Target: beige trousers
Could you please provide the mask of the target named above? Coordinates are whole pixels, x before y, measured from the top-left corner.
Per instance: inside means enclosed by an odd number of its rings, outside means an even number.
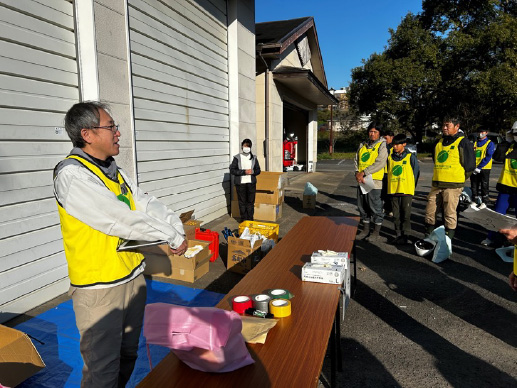
[[[71,287],[69,293],[72,297],[77,326],[80,333],[80,350],[84,363],[81,387],[124,387],[131,376],[136,361],[139,339],[142,326],[146,299],[146,284],[143,274],[128,283],[113,287],[102,289],[86,289]]]
[[[444,221],[446,229],[456,229],[457,225],[457,207],[459,202],[459,198],[464,188],[451,188],[443,189],[435,187],[432,187],[430,193],[428,194],[425,218],[425,223],[431,225],[435,225],[437,211],[443,208],[444,212]]]

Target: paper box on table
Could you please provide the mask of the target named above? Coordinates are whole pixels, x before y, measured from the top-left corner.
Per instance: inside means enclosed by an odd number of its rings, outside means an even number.
[[[166,244],[144,247],[140,248],[146,259],[146,267],[144,273],[150,275],[161,277],[176,278],[173,275],[179,271],[173,271],[173,269],[181,269],[194,272],[199,268],[203,266],[210,256],[209,246],[209,242],[196,240],[189,240],[188,243],[189,248],[200,244],[204,249],[191,258],[184,257],[186,256],[173,254],[170,247]]]
[[[305,208],[314,209],[316,206],[316,195],[305,195],[304,193],[303,198],[303,208]]]
[[[348,268],[348,261],[349,259],[348,252],[337,252],[329,253],[329,251],[314,251],[311,256],[311,263],[320,264],[332,264],[343,265]]]
[[[241,274],[245,274],[255,267],[262,258],[262,254],[260,248],[263,240],[256,241],[252,247],[251,242],[248,240],[230,236],[228,238],[228,246],[227,269]]]
[[[305,263],[302,269],[302,280],[305,281],[322,283],[337,284],[342,284],[345,278],[346,272],[346,267],[338,265],[330,264],[325,264]]]
[[[9,387],[14,387],[19,384],[45,367],[44,363],[36,349],[27,335],[19,330],[0,325],[0,384]]]

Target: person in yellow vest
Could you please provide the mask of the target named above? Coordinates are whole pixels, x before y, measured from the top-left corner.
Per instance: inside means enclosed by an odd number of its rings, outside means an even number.
[[[109,112],[108,106],[98,102],[83,102],[73,105],[65,117],[65,128],[74,146],[67,158],[57,164],[54,170],[54,190],[61,226],[70,282],[69,294],[72,298],[76,322],[80,335],[80,350],[84,363],[81,387],[123,387],[129,379],[134,368],[143,319],[146,297],[146,284],[143,275],[145,264],[143,254],[128,251],[118,252],[117,248],[122,239],[151,241],[166,240],[174,253],[183,254],[188,247],[181,220],[161,202],[141,190],[125,172],[118,167],[113,157],[119,154],[119,139],[121,134]]]
[[[388,157],[387,168],[388,172],[387,183],[387,193],[392,205],[396,237],[390,243],[397,245],[401,245],[409,243],[408,238],[411,232],[411,222],[412,200],[415,193],[415,188],[418,181],[419,173],[419,166],[417,156],[405,148],[407,143],[405,134],[398,134],[394,136],[392,143],[392,151]]]
[[[358,185],[357,192],[358,209],[360,214],[360,218],[363,225],[363,229],[355,238],[360,240],[366,238],[370,241],[377,241],[381,238],[379,234],[384,217],[383,208],[383,203],[381,198],[382,184],[383,176],[388,154],[386,146],[385,139],[380,136],[383,125],[373,122],[368,127],[368,141],[360,144],[354,160],[355,164],[355,176],[357,184],[365,183],[365,178],[369,176],[373,179],[374,188],[365,194],[361,191],[361,187]],[[370,226],[372,222],[375,225],[370,233]]]
[[[496,185],[496,189],[498,194],[493,210],[501,214],[506,214],[509,208],[513,208],[517,210],[517,121],[515,121],[511,129],[507,132],[505,141],[497,145],[496,149],[493,155],[493,160],[504,163],[500,176]],[[500,247],[504,242],[504,237],[500,234],[494,231],[490,231],[485,239],[481,243],[482,245],[494,248]]]
[[[479,137],[474,144],[474,148],[476,160],[476,168],[470,177],[473,202],[477,205],[484,203],[488,206],[489,200],[489,182],[492,165],[492,156],[495,150],[495,144],[487,138],[488,131],[485,129],[479,129]]]
[[[475,168],[475,156],[472,143],[466,138],[460,128],[460,121],[456,118],[446,118],[443,122],[442,131],[443,137],[436,143],[433,154],[434,166],[431,190],[427,198],[428,202],[426,207],[425,220],[426,235],[428,235],[435,229],[436,215],[439,210],[443,207],[445,230],[447,235],[452,239],[454,236],[457,225],[457,208],[460,196],[463,190],[466,179],[471,175]]]
[[[513,228],[511,229],[500,229],[499,232],[507,238],[510,242],[514,244],[514,256],[513,269],[508,278],[510,287],[515,291],[517,291],[517,228]]]
[[[383,207],[385,215],[393,216],[392,206],[391,205],[391,201],[387,194],[387,177],[388,169],[387,171],[387,164],[384,171],[383,183],[381,195],[381,199],[383,200]],[[393,140],[395,135],[393,131],[388,130],[383,132],[382,136],[386,142],[386,146],[388,154],[388,159],[393,149]]]

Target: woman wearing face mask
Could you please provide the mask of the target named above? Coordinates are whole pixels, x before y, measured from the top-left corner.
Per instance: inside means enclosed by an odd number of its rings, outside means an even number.
[[[495,211],[502,214],[506,214],[508,209],[513,207],[517,213],[517,121],[515,121],[511,129],[506,135],[506,141],[498,144],[493,155],[493,160],[505,163],[496,186],[498,194],[494,208]],[[504,237],[499,233],[490,231],[487,238],[480,243],[483,245],[493,247],[500,247],[504,242]]]
[[[230,172],[234,177],[234,182],[237,192],[241,222],[248,220],[253,220],[254,212],[254,207],[256,188],[256,176],[260,174],[261,170],[257,158],[251,152],[252,143],[250,139],[244,139],[241,144],[242,148],[242,152],[234,156],[233,160],[230,166]]]

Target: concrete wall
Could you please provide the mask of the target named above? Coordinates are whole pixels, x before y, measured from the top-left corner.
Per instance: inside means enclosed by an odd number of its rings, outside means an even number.
[[[94,0],[95,34],[99,87],[99,99],[110,104],[113,118],[120,126],[121,137],[119,142],[120,146],[120,153],[116,158],[118,164],[136,179],[136,162],[135,158],[132,99],[132,91],[129,61],[127,11],[127,3],[123,1],[101,0]]]
[[[253,152],[258,154],[258,144],[256,124],[256,108],[255,75],[256,64],[255,59],[255,0],[228,0],[228,50],[229,86],[230,132],[230,155],[234,155],[240,152],[240,145],[243,139],[248,138],[253,141]]]

